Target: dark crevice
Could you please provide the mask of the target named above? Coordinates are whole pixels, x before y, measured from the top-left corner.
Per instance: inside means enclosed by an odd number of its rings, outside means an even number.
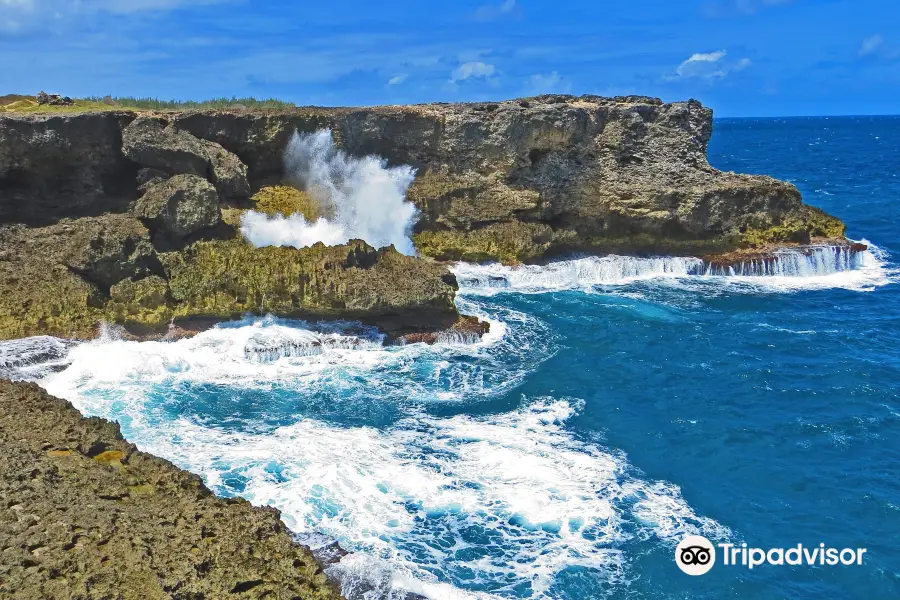
[[[234,594],[246,592],[260,585],[264,584],[264,580],[259,579],[255,580],[251,580],[237,583],[232,589],[230,593]]]

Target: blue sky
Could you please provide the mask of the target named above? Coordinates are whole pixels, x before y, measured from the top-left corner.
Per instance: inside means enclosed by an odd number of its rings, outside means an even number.
[[[424,0],[296,2],[256,0],[0,0],[0,93],[35,93],[40,90],[78,96],[111,94],[187,99],[227,96],[277,97],[303,104],[350,105],[500,99],[547,92],[652,95],[668,101],[695,97],[715,109],[717,116],[852,114],[894,114],[900,112],[900,2],[896,0],[690,0],[574,1],[500,0],[435,3]]]

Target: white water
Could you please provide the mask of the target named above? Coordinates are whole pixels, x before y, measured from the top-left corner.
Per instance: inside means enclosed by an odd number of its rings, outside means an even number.
[[[614,286],[650,280],[667,286],[734,289],[788,291],[818,285],[867,289],[890,277],[876,248],[857,262],[811,268],[787,260],[778,275],[712,276],[700,259],[603,257],[563,261],[543,267],[456,266],[455,271],[466,294],[457,299],[461,311],[492,320],[491,334],[476,345],[448,339],[434,346],[383,347],[379,334],[360,325],[338,324],[327,328],[272,318],[244,319],[177,342],[131,342],[107,339],[79,345],[68,352],[69,368],[60,373],[44,373],[41,383],[53,394],[70,399],[83,412],[121,421],[125,435],[141,447],[201,475],[214,489],[280,508],[288,525],[301,536],[329,536],[354,551],[329,570],[341,576],[345,594],[372,587],[372,597],[389,597],[409,590],[432,598],[497,597],[488,593],[471,593],[439,581],[429,569],[479,586],[528,584],[536,597],[546,596],[561,569],[580,565],[615,590],[625,590],[633,576],[629,541],[650,539],[672,545],[687,531],[718,539],[732,536],[725,527],[694,512],[674,484],[647,479],[621,452],[575,436],[565,423],[582,409],[582,400],[563,397],[522,398],[520,405],[487,415],[433,416],[422,407],[459,405],[477,414],[480,401],[505,394],[558,350],[551,330],[537,318],[484,297],[500,291],[534,292]],[[358,415],[372,415],[373,427]]]
[[[377,248],[393,245],[403,254],[414,255],[415,251],[410,235],[416,216],[415,206],[406,200],[406,193],[415,176],[415,171],[409,166],[388,167],[386,160],[376,156],[354,157],[335,147],[330,130],[324,129],[311,134],[294,134],[285,151],[284,160],[285,177],[312,196],[332,216],[320,218],[310,223],[301,215],[286,217],[279,215],[270,216],[254,211],[246,211],[241,218],[241,233],[255,246],[282,246],[305,247],[321,242],[327,245],[343,244],[352,239],[361,239]]]
[[[565,422],[582,409],[582,401],[570,398],[523,398],[520,406],[495,415],[436,417],[419,408],[437,403],[469,403],[503,394],[556,351],[554,338],[537,318],[483,301],[460,299],[463,309],[493,319],[493,333],[479,344],[383,347],[374,332],[347,324],[324,330],[280,319],[247,319],[174,342],[135,342],[107,339],[81,344],[69,352],[70,368],[40,381],[51,393],[69,399],[83,412],[119,420],[127,437],[143,448],[201,475],[217,492],[240,494],[255,503],[277,506],[294,532],[312,536],[323,533],[355,551],[330,570],[343,578],[344,592],[375,586],[379,598],[410,591],[436,598],[496,597],[486,593],[472,594],[438,581],[424,566],[490,586],[501,580],[528,583],[537,597],[545,593],[561,569],[581,565],[612,585],[628,583],[630,557],[619,548],[630,540],[658,539],[672,544],[684,532],[701,532],[711,537],[729,536],[727,529],[691,511],[675,485],[645,479],[620,452],[574,437]],[[378,428],[343,418],[374,409],[394,416]]]
[[[542,266],[527,265],[512,267],[497,264],[477,265],[459,262],[453,268],[462,292],[469,295],[487,296],[506,291],[529,294],[569,290],[593,291],[597,286],[620,286],[643,280],[653,280],[670,285],[691,287],[697,284],[706,284],[735,291],[786,291],[808,289],[843,288],[860,291],[867,291],[894,281],[895,273],[886,267],[884,251],[864,240],[870,246],[867,251],[852,253],[845,249],[824,246],[805,251],[781,251],[771,260],[750,261],[728,268],[711,266],[697,257],[635,257],[611,255],[558,261]]]

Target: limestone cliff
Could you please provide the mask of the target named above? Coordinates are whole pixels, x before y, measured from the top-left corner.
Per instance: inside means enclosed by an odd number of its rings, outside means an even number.
[[[375,321],[385,316],[397,332],[431,330],[453,320],[454,278],[442,267],[354,244],[339,249],[253,249],[234,239],[235,212],[252,205],[251,193],[282,182],[282,155],[292,133],[330,128],[338,146],[355,155],[378,154],[394,165],[409,164],[418,170],[408,198],[420,208],[414,239],[420,255],[441,260],[537,261],[570,250],[630,253],[709,254],[843,236],[842,222],[804,204],[794,185],[766,177],[719,172],[708,164],[705,151],[712,132],[712,111],[695,101],[666,104],[649,97],[543,96],[506,102],[358,108],[301,108],[270,111],[101,112],[76,114],[0,115],[0,224],[5,246],[0,259],[0,288],[23,286],[23,292],[3,301],[0,330],[5,336],[62,331],[70,314],[74,331],[102,316],[152,325],[169,316],[200,314],[222,317],[243,310],[333,316],[345,312]]]

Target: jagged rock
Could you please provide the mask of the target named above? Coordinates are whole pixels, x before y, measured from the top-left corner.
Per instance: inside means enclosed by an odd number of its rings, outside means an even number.
[[[308,248],[274,247],[256,248],[241,239],[196,242],[181,252],[168,254],[164,261],[172,297],[177,302],[176,317],[200,315],[229,319],[247,312],[305,318],[326,317],[357,319],[373,324],[393,337],[413,332],[447,329],[459,319],[453,301],[458,284],[444,266],[400,254],[392,246],[377,250],[360,240],[353,240],[345,245],[327,247],[320,243]]]
[[[222,198],[228,200],[237,200],[249,198],[251,190],[247,175],[247,166],[235,155],[229,152],[214,142],[203,140],[202,143],[207,150],[212,168],[212,180]]]
[[[159,266],[148,231],[138,219],[124,215],[111,214],[95,218],[83,218],[64,225],[57,225],[57,231],[70,231],[61,256],[68,267],[102,288],[107,288],[127,278],[137,278],[149,273]]]
[[[123,130],[123,153],[143,168],[138,173],[138,189],[146,190],[152,180],[166,175],[191,174],[206,178],[212,182],[224,199],[244,199],[250,196],[250,187],[247,177],[247,166],[235,155],[213,141],[200,139],[158,118],[140,117]]]
[[[200,241],[162,253],[155,253],[142,222],[126,215],[108,215],[63,222],[42,228],[0,226],[0,340],[44,334],[82,339],[96,337],[100,321],[121,324],[134,336],[156,338],[173,328],[186,336],[247,312],[295,317],[360,319],[395,337],[411,333],[445,330],[460,319],[453,302],[458,285],[446,266],[402,255],[390,247],[378,251],[360,241],[333,247],[317,246],[301,249],[282,247],[255,248],[241,239]]]
[[[138,190],[141,195],[145,194],[151,187],[166,180],[171,177],[171,175],[162,170],[151,168],[143,168],[138,171],[136,180],[138,185]]]
[[[125,156],[144,168],[158,169],[171,175],[180,174],[192,174],[205,178],[210,175],[210,162],[207,149],[201,141],[192,135],[173,126],[158,118],[150,117],[139,117],[126,127],[122,134],[122,150]]]
[[[134,214],[150,223],[152,228],[163,231],[176,241],[202,229],[217,226],[221,221],[221,216],[216,189],[207,181],[200,176],[184,174],[172,177],[165,181],[152,186],[135,204]]]
[[[337,600],[341,597],[309,550],[295,543],[275,508],[258,508],[241,499],[217,499],[197,476],[181,470],[167,461],[145,453],[123,439],[118,425],[99,418],[85,418],[67,401],[52,397],[34,384],[5,382],[0,382],[0,495],[3,499],[0,521],[3,559],[0,563],[0,597],[24,600],[124,598],[302,598],[310,600]]]
[[[136,281],[124,280],[110,288],[110,299],[105,308],[106,313],[111,322],[144,331],[160,331],[171,321],[173,314],[168,297],[168,282],[162,277],[154,275]]]

